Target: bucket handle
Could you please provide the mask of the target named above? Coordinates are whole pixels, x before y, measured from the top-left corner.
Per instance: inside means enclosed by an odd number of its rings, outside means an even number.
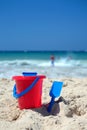
[[[19,98],[31,90],[38,81],[39,79],[39,77],[37,77],[30,86],[28,86],[25,90],[18,94],[17,95],[16,88],[16,83],[14,86],[13,91],[13,95],[15,98]]]

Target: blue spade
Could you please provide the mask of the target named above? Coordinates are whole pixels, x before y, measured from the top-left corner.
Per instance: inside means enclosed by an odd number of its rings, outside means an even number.
[[[49,112],[51,112],[51,110],[55,102],[55,98],[59,97],[60,96],[63,84],[63,82],[55,81],[54,81],[50,91],[49,95],[52,97],[48,107],[47,110]]]

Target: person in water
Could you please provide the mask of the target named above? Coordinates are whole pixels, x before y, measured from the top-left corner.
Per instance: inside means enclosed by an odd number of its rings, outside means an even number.
[[[54,66],[54,63],[55,59],[54,55],[50,55],[52,56],[50,57],[52,66]]]

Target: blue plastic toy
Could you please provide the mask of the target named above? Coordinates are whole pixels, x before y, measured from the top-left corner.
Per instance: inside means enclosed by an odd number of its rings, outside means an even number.
[[[25,76],[36,76],[37,74],[37,72],[23,72],[22,74]]]
[[[60,96],[63,84],[63,82],[54,81],[50,91],[49,95],[52,97],[48,107],[47,110],[49,112],[51,112],[51,110],[55,102],[55,98],[56,98]]]

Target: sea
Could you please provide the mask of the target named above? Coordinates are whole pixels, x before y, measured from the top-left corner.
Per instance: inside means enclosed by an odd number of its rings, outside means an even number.
[[[87,77],[87,51],[0,51],[0,78],[8,78],[12,79],[13,76],[17,76],[22,75],[23,72],[37,72],[39,76],[40,75],[44,75],[48,78],[52,78],[67,77],[75,77],[79,78],[80,77],[82,78]],[[50,58],[52,54],[55,58],[54,63],[53,65]]]

